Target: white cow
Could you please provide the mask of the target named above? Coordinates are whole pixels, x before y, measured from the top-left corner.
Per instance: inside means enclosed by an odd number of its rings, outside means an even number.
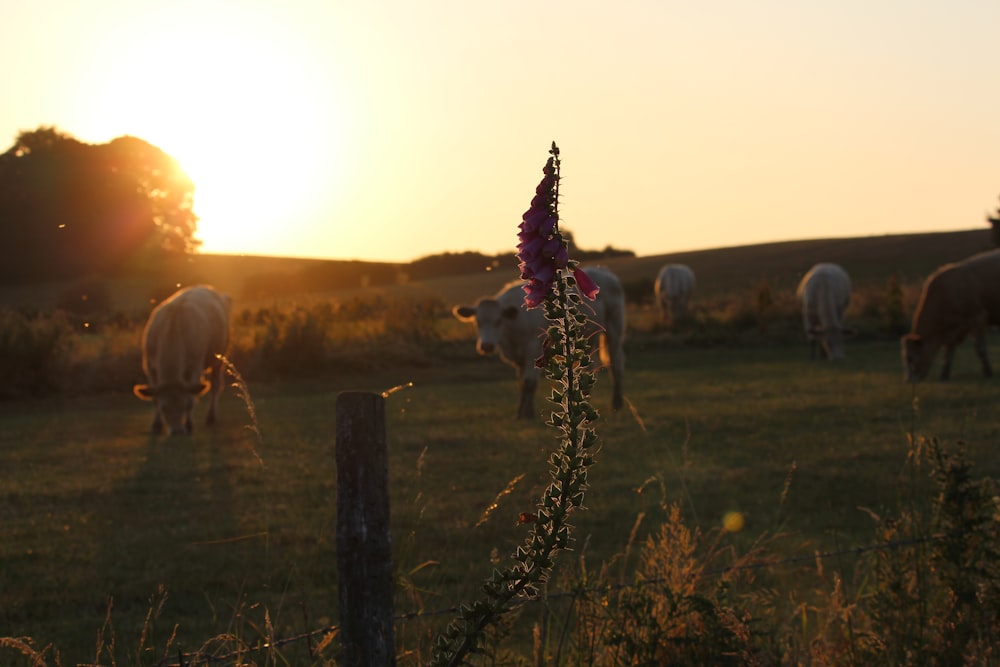
[[[212,390],[206,421],[209,425],[214,423],[218,397],[222,390],[222,363],[218,355],[224,355],[229,343],[230,296],[219,293],[209,286],[192,286],[180,290],[158,305],[151,313],[142,336],[143,367],[149,384],[136,384],[133,390],[138,398],[155,402],[156,411],[152,427],[153,433],[160,434],[166,427],[171,435],[189,433],[193,430],[191,414],[196,398]],[[207,383],[203,376],[207,371],[209,376]]]
[[[831,360],[840,360],[844,358],[844,336],[852,332],[843,326],[845,312],[850,302],[852,288],[850,279],[847,273],[841,266],[831,263],[818,263],[811,268],[799,283],[796,295],[802,307],[803,322],[806,335],[811,344],[811,357],[815,359],[817,347],[821,347],[824,356]]]
[[[540,373],[534,362],[541,356],[543,349],[543,334],[548,325],[542,308],[526,309],[524,303],[523,281],[518,280],[507,284],[496,296],[481,299],[473,306],[454,306],[453,313],[460,321],[475,323],[477,330],[477,349],[480,354],[487,355],[498,351],[504,361],[515,368],[520,390],[520,400],[517,416],[522,419],[535,418],[534,399]],[[600,358],[603,365],[610,367],[613,384],[613,409],[617,410],[623,406],[622,384],[624,372],[625,301],[623,288],[617,277],[605,268],[596,267],[584,270],[601,289],[593,303],[584,299],[581,309],[590,319],[592,331],[600,332]]]
[[[661,268],[654,285],[655,298],[661,313],[662,320],[667,323],[675,323],[686,315],[689,303],[695,289],[695,274],[689,266],[682,264],[666,264]]]

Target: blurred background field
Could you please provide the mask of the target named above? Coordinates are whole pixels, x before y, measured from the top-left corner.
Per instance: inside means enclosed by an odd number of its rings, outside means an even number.
[[[514,256],[490,257],[474,253],[430,257],[408,264],[191,255],[146,271],[137,268],[113,278],[34,284],[0,289],[0,301],[7,323],[0,347],[7,382],[0,394],[11,396],[127,390],[140,378],[138,342],[142,326],[153,305],[184,284],[209,283],[233,297],[233,344],[229,355],[246,379],[370,369],[377,366],[434,366],[466,354],[473,332],[450,315],[451,306],[496,293],[505,282],[518,277]],[[908,325],[923,279],[938,266],[989,248],[989,230],[792,242],[649,257],[628,253],[592,261],[608,266],[620,276],[626,288],[631,345],[642,345],[647,339],[684,344],[788,343],[801,338],[800,313],[793,294],[798,280],[816,261],[840,262],[853,278],[854,294],[847,321],[863,337],[897,337]],[[655,274],[666,262],[688,263],[698,276],[691,319],[681,327],[666,328],[652,303]]]

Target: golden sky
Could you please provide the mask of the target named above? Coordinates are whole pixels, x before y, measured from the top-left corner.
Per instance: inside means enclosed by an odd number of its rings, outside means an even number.
[[[99,143],[127,134],[142,138],[177,158],[197,185],[195,207],[204,251],[402,262],[445,251],[510,252],[553,139],[562,148],[562,223],[585,249],[612,245],[644,255],[776,240],[978,228],[1000,202],[1000,55],[996,40],[1000,3],[995,0],[836,0],[730,0],[506,1],[174,0],[34,0],[5,4],[0,33],[0,152],[22,131],[50,125],[83,141]]]

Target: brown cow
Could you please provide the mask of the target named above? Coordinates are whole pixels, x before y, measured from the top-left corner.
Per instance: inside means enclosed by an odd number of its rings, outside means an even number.
[[[987,352],[987,326],[1000,324],[1000,249],[975,255],[960,262],[944,265],[926,279],[914,316],[911,332],[901,338],[905,379],[909,382],[919,382],[927,376],[936,353],[942,345],[946,350],[941,376],[942,381],[949,378],[955,348],[971,333],[975,351],[981,362],[983,375],[991,378],[992,372]]]
[[[214,424],[217,403],[222,387],[223,370],[220,355],[225,354],[229,339],[230,298],[206,285],[183,288],[161,303],[152,312],[142,335],[143,367],[149,384],[136,384],[133,391],[140,399],[154,401],[156,410],[152,428],[154,434],[162,433],[165,426],[171,435],[189,433],[193,430],[191,414],[196,398],[212,390],[206,421],[208,425]],[[208,381],[203,377],[207,371]]]

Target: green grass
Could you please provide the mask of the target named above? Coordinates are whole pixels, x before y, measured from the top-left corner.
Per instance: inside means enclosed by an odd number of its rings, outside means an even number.
[[[193,650],[224,631],[251,640],[261,637],[266,612],[277,634],[286,636],[336,623],[334,408],[338,391],[353,389],[380,391],[413,381],[387,399],[394,551],[400,582],[397,611],[442,609],[475,597],[494,557],[505,558],[526,535],[516,523],[519,512],[531,511],[548,478],[546,459],[556,439],[545,425],[516,422],[513,372],[495,359],[477,358],[466,341],[447,366],[380,371],[376,374],[251,385],[260,439],[245,406],[231,390],[224,396],[218,428],[183,439],[149,438],[150,407],[125,393],[0,404],[0,526],[0,635],[31,637],[38,648],[53,644],[65,665],[92,660],[111,597],[117,649],[134,657],[119,664],[152,664],[178,626],[171,652]],[[860,508],[896,507],[900,475],[906,475],[907,431],[967,441],[979,476],[1000,473],[996,405],[1000,384],[982,380],[969,345],[959,348],[953,382],[904,385],[896,341],[853,341],[844,364],[809,363],[805,344],[683,348],[661,337],[636,335],[629,345],[625,395],[633,410],[604,417],[597,430],[603,446],[591,471],[587,508],[575,518],[577,545],[592,566],[623,553],[639,513],[645,513],[639,538],[657,529],[670,502],[679,501],[691,525],[718,528],[725,511],[741,511],[748,521],[742,532],[726,537],[741,551],[763,535],[782,534],[768,543],[776,558],[867,544],[873,539],[871,518]],[[140,629],[161,584],[168,595],[143,653],[139,646]],[[775,571],[785,584],[811,585],[798,567]],[[610,402],[610,389],[602,375],[593,402],[604,413]],[[450,620],[445,614],[407,640],[415,644]]]

